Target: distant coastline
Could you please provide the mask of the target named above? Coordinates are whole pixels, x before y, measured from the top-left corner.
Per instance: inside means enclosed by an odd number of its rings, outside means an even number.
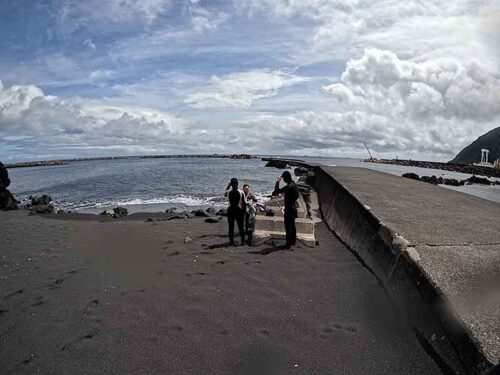
[[[246,154],[191,154],[193,155],[185,154],[180,154],[178,155],[153,155],[131,156],[119,156],[97,157],[66,159],[59,159],[39,161],[20,162],[12,163],[6,163],[5,167],[10,169],[17,168],[51,166],[66,165],[70,163],[84,161],[112,160],[133,159],[158,159],[163,158],[168,159],[191,158],[212,158],[235,159],[248,159],[257,158],[257,156]]]

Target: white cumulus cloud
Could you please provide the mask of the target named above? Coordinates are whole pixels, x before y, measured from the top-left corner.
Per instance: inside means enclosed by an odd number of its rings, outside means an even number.
[[[286,72],[266,69],[260,69],[247,72],[235,73],[229,74],[221,77],[217,76],[212,76],[209,83],[198,91],[189,95],[186,101],[191,107],[200,109],[207,108],[232,107],[249,107],[257,100],[274,96],[284,87],[291,86],[304,81],[304,79],[298,76]]]

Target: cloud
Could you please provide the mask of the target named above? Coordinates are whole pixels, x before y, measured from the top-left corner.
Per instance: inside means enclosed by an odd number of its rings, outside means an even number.
[[[62,38],[69,38],[74,33],[83,29],[90,31],[98,28],[100,32],[105,31],[128,31],[135,25],[139,27],[153,23],[158,17],[168,11],[171,5],[171,0],[105,0],[107,1],[93,0],[80,1],[76,0],[63,0],[56,3],[54,10],[54,17],[55,23],[53,27],[50,31]]]
[[[491,0],[458,0],[451,2],[445,2],[430,0],[413,0],[405,1],[383,0],[378,1],[360,0],[294,0],[286,1],[264,0],[234,0],[235,7],[241,12],[255,18],[264,16],[271,20],[285,20],[304,25],[301,29],[302,42],[294,47],[291,55],[292,61],[301,64],[307,64],[334,59],[347,59],[360,53],[366,48],[374,47],[396,51],[403,56],[418,59],[444,57],[466,58],[473,56],[488,59],[490,52],[488,47],[478,40],[478,26],[482,21],[481,11],[487,7]]]
[[[168,150],[173,145],[178,145],[186,133],[182,121],[167,113],[146,108],[117,106],[84,98],[74,98],[67,100],[55,96],[45,95],[41,89],[33,85],[28,85],[5,87],[0,82],[0,139],[5,142],[21,143],[29,139],[31,143],[35,142],[49,148],[69,149],[75,147],[82,149],[91,149],[96,147],[121,146],[124,150],[127,146]],[[31,153],[27,148],[25,154]]]
[[[276,95],[281,88],[294,85],[304,81],[304,78],[299,77],[292,74],[281,71],[266,69],[262,69],[246,72],[229,74],[221,77],[216,76],[212,76],[209,83],[199,91],[193,93],[189,95],[185,102],[192,107],[199,109],[229,107],[239,107],[248,108],[257,100],[271,97]]]
[[[381,154],[428,155],[444,160],[448,159],[480,134],[494,127],[500,119],[500,77],[489,71],[476,60],[465,63],[450,59],[439,59],[418,63],[402,59],[392,52],[368,48],[360,58],[349,60],[339,81],[323,87],[323,91],[332,101],[324,110],[292,113],[285,116],[269,115],[260,116],[250,121],[257,133],[266,132],[277,148],[283,150],[289,149],[298,154],[310,153],[316,150],[318,154],[352,154],[353,150],[360,149],[363,141],[368,142],[373,149]]]

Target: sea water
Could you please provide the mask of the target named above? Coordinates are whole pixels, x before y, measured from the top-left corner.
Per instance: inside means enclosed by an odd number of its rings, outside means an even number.
[[[96,212],[120,205],[128,207],[130,211],[159,211],[171,207],[188,208],[193,207],[222,206],[226,204],[223,194],[230,179],[236,177],[240,180],[240,188],[245,183],[250,185],[252,191],[262,199],[271,194],[277,177],[283,171],[273,168],[264,168],[266,163],[258,159],[197,158],[137,158],[77,161],[64,165],[54,166],[8,169],[12,182],[10,189],[17,199],[26,200],[31,195],[47,194],[52,197],[58,209],[88,212]],[[329,165],[370,168],[397,175],[411,171],[420,175],[434,175],[450,178],[465,179],[470,175],[439,170],[370,163],[365,163],[358,159],[330,158],[313,158],[303,157],[302,159]],[[489,186],[471,185],[455,189],[487,199],[500,202],[500,186]]]

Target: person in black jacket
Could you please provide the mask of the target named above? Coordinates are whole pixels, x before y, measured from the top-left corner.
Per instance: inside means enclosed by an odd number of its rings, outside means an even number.
[[[241,239],[241,245],[245,245],[245,234],[243,226],[245,213],[246,209],[246,203],[245,194],[238,189],[238,178],[232,178],[226,189],[225,195],[229,201],[229,205],[227,211],[227,217],[229,229],[229,235],[230,245],[234,245],[234,224],[236,220],[238,226],[239,232]]]
[[[284,219],[286,235],[286,243],[285,247],[289,248],[296,245],[296,231],[295,220],[297,217],[297,200],[299,197],[299,193],[296,185],[291,176],[290,172],[284,171],[282,175],[277,178],[273,195],[284,193]],[[281,179],[283,179],[286,185],[282,188],[279,187]]]

